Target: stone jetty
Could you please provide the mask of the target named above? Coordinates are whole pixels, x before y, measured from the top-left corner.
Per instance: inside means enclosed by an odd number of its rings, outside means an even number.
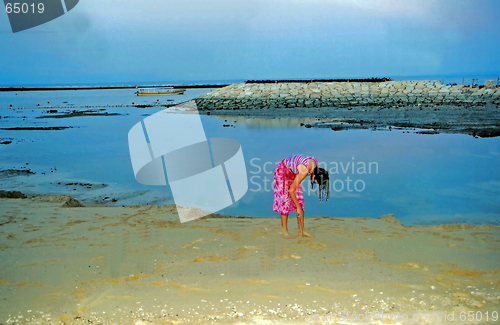
[[[445,85],[438,81],[387,81],[385,82],[333,82],[287,83],[240,83],[227,86],[196,98],[196,104],[199,110],[271,109],[316,108],[344,108],[366,106],[390,107],[419,106],[425,104],[436,106],[448,105],[459,106],[480,106],[488,104],[500,106],[500,87],[495,87],[495,83],[490,81],[486,82],[485,86],[475,87],[460,85]]]

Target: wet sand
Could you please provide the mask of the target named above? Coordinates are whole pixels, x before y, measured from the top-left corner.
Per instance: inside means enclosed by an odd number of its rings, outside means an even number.
[[[306,217],[306,229],[317,237],[286,240],[280,237],[280,222],[278,218],[257,218],[212,216],[181,224],[173,206],[80,207],[68,196],[18,199],[0,199],[0,323],[9,324],[257,324],[305,324],[316,314],[337,315],[341,312],[368,315],[377,314],[438,315],[440,321],[398,322],[404,324],[450,324],[442,318],[453,312],[458,324],[460,312],[472,312],[491,316],[493,311],[500,312],[500,227],[457,225],[410,227],[402,225],[391,214],[379,219],[354,218]],[[288,228],[292,234],[297,232],[295,217],[291,215]],[[375,319],[367,323],[379,324],[380,319]],[[399,323],[391,320],[382,323]]]
[[[365,129],[378,130],[385,130],[389,128],[408,130],[426,130],[427,134],[451,133],[456,134],[466,134],[476,137],[493,137],[500,136],[500,110],[495,105],[473,106],[474,107],[444,105],[440,106],[427,104],[423,105],[392,107],[372,107],[361,106],[345,108],[320,108],[270,109],[266,110],[252,109],[224,110],[225,109],[200,110],[201,114],[225,116],[233,118],[251,118],[255,117],[273,119],[300,118],[308,119],[310,120],[300,125],[307,128],[328,128],[334,131]]]

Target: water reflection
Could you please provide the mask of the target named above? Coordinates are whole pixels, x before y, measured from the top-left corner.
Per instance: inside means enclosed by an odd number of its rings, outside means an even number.
[[[235,116],[213,115],[217,119],[223,121],[227,124],[232,125],[237,124],[241,124],[245,125],[249,127],[260,128],[296,128],[301,127],[301,124],[312,124],[318,122],[319,119],[315,118],[307,117],[302,118],[286,117],[257,117],[239,116]]]
[[[329,129],[306,128],[299,125],[316,123],[317,118],[221,116],[200,115],[207,137],[233,138],[241,143],[249,179],[249,191],[241,200],[221,212],[232,215],[245,215],[267,217],[277,215],[271,210],[273,197],[272,187],[274,165],[285,157],[295,154],[310,154],[327,166],[331,173],[331,201],[319,204],[314,192],[304,183],[306,195],[306,216],[325,215],[339,217],[346,216],[375,218],[388,213],[393,213],[406,224],[447,223],[451,222],[496,223],[500,222],[500,138],[479,138],[458,134],[425,135],[395,130],[385,132],[366,130],[333,131]],[[16,95],[3,93],[0,97],[0,124],[3,128],[20,126],[67,127],[72,128],[52,131],[22,130],[18,131],[0,130],[0,139],[9,139],[10,144],[0,145],[0,169],[30,168],[37,174],[24,178],[1,178],[2,190],[18,190],[32,194],[45,193],[70,195],[87,203],[104,202],[115,205],[144,204],[173,204],[169,187],[144,186],[136,182],[131,166],[127,138],[128,131],[147,114],[153,114],[166,108],[106,107],[107,116],[83,116],[59,119],[36,117],[48,114],[36,109],[9,109],[9,103]],[[119,91],[97,92],[91,99],[70,96],[71,91],[45,92],[31,95],[24,93],[17,98],[19,106],[27,106],[42,99],[55,103],[55,98],[80,105],[93,101],[97,103],[105,100],[118,104],[136,99],[128,90],[126,95]],[[375,161],[377,168],[368,173],[368,167]],[[187,91],[185,99],[198,93]],[[360,167],[366,165],[366,174]]]

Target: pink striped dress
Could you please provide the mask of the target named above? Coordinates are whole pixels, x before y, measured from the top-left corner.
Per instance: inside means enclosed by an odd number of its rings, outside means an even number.
[[[307,160],[311,159],[315,161],[317,166],[319,166],[318,161],[312,157],[304,155],[295,155],[286,158],[279,163],[274,174],[274,196],[273,211],[275,211],[282,215],[286,215],[288,216],[291,211],[296,211],[296,207],[288,191],[295,178],[298,173],[298,166],[302,164],[307,168],[309,168]],[[304,199],[302,186],[299,185],[295,193],[303,211],[304,211]]]

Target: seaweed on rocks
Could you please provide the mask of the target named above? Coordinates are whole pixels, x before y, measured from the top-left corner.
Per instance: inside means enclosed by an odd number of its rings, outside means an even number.
[[[123,115],[125,114],[115,113],[101,112],[93,110],[88,110],[82,111],[72,110],[74,111],[67,112],[63,114],[54,115],[42,116],[37,117],[37,119],[54,118],[67,118],[83,116],[114,116]],[[52,111],[47,111],[47,113],[57,113],[57,110],[50,110]]]
[[[32,169],[8,169],[6,170],[0,170],[0,178],[5,178],[19,176],[24,176],[34,174],[36,173],[30,170]]]
[[[381,82],[392,81],[392,79],[384,77],[382,78],[371,78],[349,79],[307,79],[309,80],[302,79],[280,80],[249,80],[245,81],[245,84],[256,83],[256,84],[275,83],[302,83],[325,82]]]
[[[44,130],[42,131],[51,130],[63,130],[72,128],[74,127],[53,126],[55,127],[16,127],[4,128],[0,128],[2,130],[18,131],[21,130]]]
[[[19,191],[8,191],[0,190],[0,198],[11,198],[15,199],[22,198],[26,198],[26,195]]]

